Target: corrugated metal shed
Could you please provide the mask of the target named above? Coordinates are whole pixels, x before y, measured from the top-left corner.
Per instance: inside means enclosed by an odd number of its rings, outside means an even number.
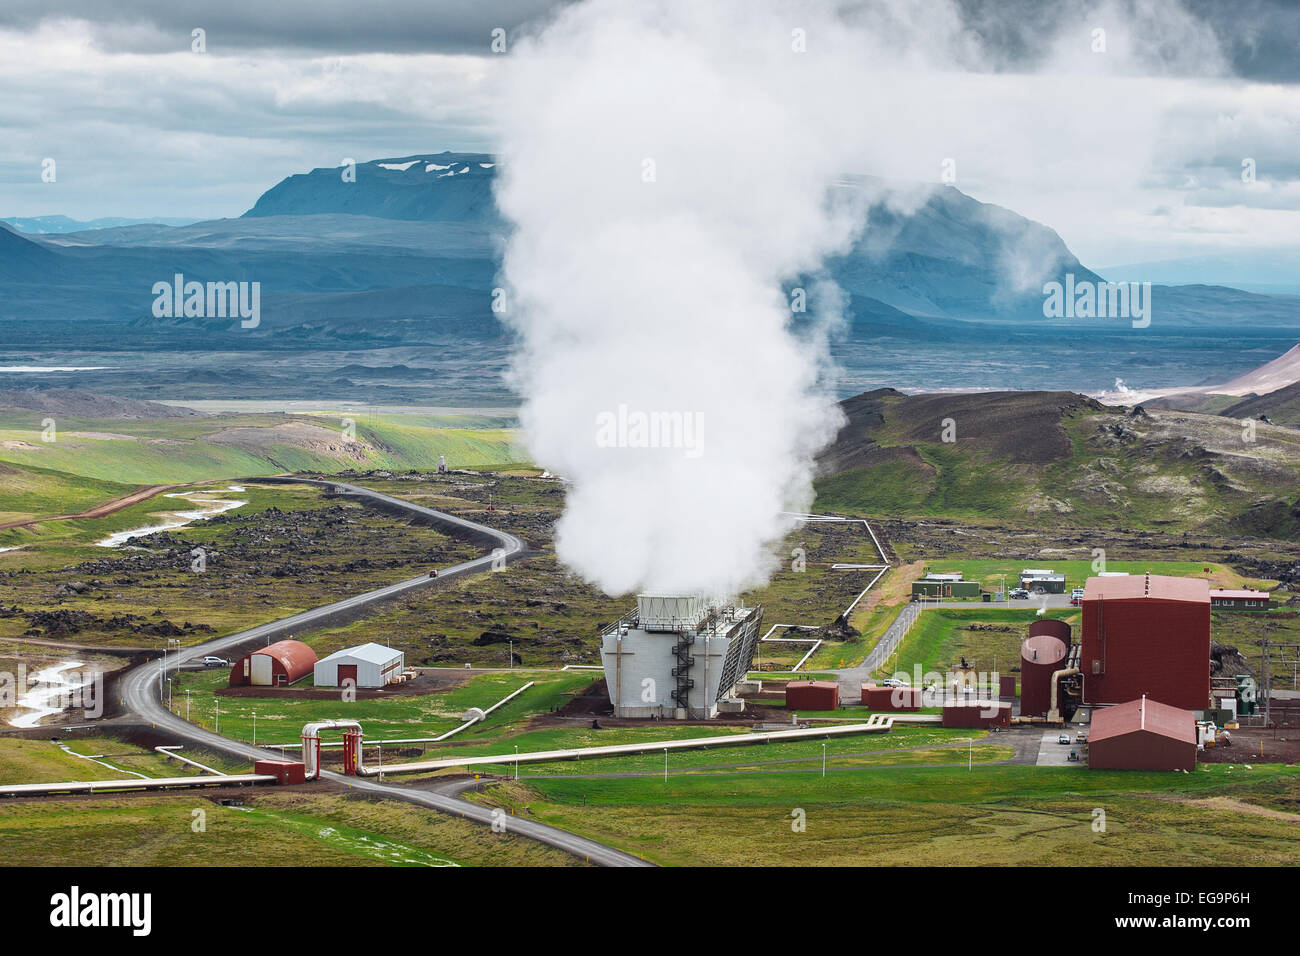
[[[401,673],[404,667],[404,652],[371,642],[363,645],[334,652],[316,663],[314,669],[314,682],[316,686],[341,686],[343,679],[350,678],[354,680],[357,687],[372,688],[384,687]]]
[[[282,640],[252,652],[235,663],[231,670],[230,685],[280,686],[294,683],[311,673],[317,660],[315,652],[306,644],[293,640]]]
[[[872,711],[889,712],[918,712],[922,706],[922,692],[921,688],[905,687],[890,688],[864,682],[862,686],[862,704]]]
[[[826,681],[793,681],[786,684],[785,699],[787,709],[796,709],[818,711],[836,710],[839,705],[839,687],[837,683]]]
[[[995,726],[1010,727],[1011,704],[994,701],[972,701],[964,703],[951,703],[943,706],[941,725],[946,728],[986,729]]]
[[[1088,742],[1089,767],[1098,769],[1174,770],[1193,770],[1196,762],[1196,731],[1195,716],[1191,711],[1169,706],[1152,699],[1140,699],[1093,710]]]

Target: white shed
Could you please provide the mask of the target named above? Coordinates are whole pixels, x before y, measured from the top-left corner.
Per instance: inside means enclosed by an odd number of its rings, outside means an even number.
[[[404,668],[404,652],[374,643],[368,643],[357,647],[340,650],[318,661],[314,668],[314,682],[316,686],[341,686],[347,678],[355,679],[355,687],[368,688],[384,687],[401,673]]]

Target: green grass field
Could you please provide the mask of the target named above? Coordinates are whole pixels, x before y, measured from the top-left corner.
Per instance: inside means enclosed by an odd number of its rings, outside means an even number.
[[[0,803],[0,866],[69,866],[439,866],[454,863],[469,866],[575,866],[583,862],[566,853],[523,838],[404,803],[358,799],[339,794],[288,792],[270,788],[247,791],[244,807],[225,807],[199,792],[171,795],[144,795],[83,800],[8,801]]]
[[[661,777],[535,778],[492,785],[481,799],[618,846],[660,864],[760,867],[790,865],[980,865],[991,866],[1202,865],[1294,865],[1300,861],[1300,843],[1293,838],[1297,821],[1242,812],[1237,803],[1220,807],[1193,805],[1187,801],[1214,794],[1261,807],[1300,790],[1300,767],[1259,766],[1250,771],[1219,764],[1184,775],[1005,766],[984,767],[834,766],[822,778],[819,766],[801,772],[753,771]],[[1105,832],[1097,832],[1098,811],[1104,814]]]

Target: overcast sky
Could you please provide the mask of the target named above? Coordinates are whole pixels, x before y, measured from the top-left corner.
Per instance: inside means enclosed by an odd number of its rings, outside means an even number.
[[[888,148],[865,154],[857,172],[938,182],[945,158],[955,160],[956,187],[983,201],[998,203],[1055,228],[1084,262],[1094,267],[1204,253],[1300,246],[1300,9],[1290,0],[949,1],[879,0],[848,12],[918,47],[914,65],[904,76],[893,70],[862,91],[863,112]],[[490,50],[493,29],[504,28],[512,39],[543,23],[554,0],[348,0],[113,0],[6,0],[0,8],[0,215],[236,217],[281,178],[310,168],[449,149],[491,150],[495,144],[498,56]],[[41,182],[43,159],[55,159],[57,182]],[[191,52],[193,29],[206,31],[206,53]],[[1253,160],[1255,182],[1242,181],[1244,160]],[[942,45],[916,39],[929,32],[947,37]],[[1097,29],[1105,30],[1105,51],[1095,51]]]

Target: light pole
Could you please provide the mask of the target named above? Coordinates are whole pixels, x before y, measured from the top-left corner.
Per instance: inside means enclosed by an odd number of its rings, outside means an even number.
[[[827,746],[825,742],[822,743],[823,751],[822,774],[822,778],[824,779],[826,775],[826,748]]]
[[[515,773],[514,778],[517,782],[518,778],[519,767],[518,760],[518,746],[516,743],[515,748]]]
[[[968,771],[973,770],[973,738],[968,738]]]
[[[191,690],[187,688],[186,691],[186,718],[187,722],[190,720]]]
[[[253,721],[252,744],[255,748],[256,744],[256,721],[257,717],[255,711],[252,715]]]
[[[214,695],[215,723],[215,732],[219,733],[219,701]]]
[[[665,746],[664,751],[664,778],[665,784],[668,780],[668,750]]]
[[[170,677],[167,678],[168,706],[169,710],[172,709],[173,703],[173,679]]]

